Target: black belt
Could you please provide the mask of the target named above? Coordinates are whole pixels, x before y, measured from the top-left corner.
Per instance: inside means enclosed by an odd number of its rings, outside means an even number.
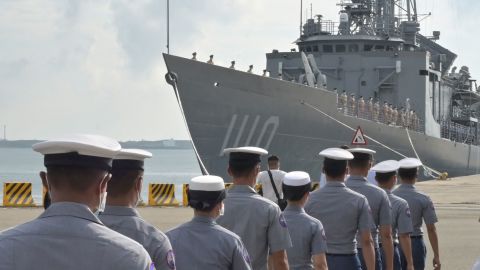
[[[418,235],[416,236],[410,236],[410,238],[415,239],[422,239],[423,237],[423,235]]]
[[[344,257],[356,256],[358,254],[353,253],[355,254],[338,254],[326,253],[327,256],[332,256],[337,257],[335,256]]]

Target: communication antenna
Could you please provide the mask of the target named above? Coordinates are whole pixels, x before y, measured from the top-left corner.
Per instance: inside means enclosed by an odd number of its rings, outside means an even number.
[[[300,34],[299,36],[302,36],[302,25],[303,19],[302,21],[303,17],[302,19],[303,13],[303,0],[301,0],[300,3],[300,24],[299,28]]]
[[[169,42],[169,0],[167,0],[167,46],[166,44],[167,50],[167,54],[169,54],[169,47],[170,49]]]

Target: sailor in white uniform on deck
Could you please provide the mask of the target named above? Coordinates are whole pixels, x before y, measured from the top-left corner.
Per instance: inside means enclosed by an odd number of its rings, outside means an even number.
[[[155,269],[146,250],[137,242],[106,227],[94,213],[102,212],[105,204],[107,184],[111,177],[109,172],[112,164],[112,158],[120,151],[121,147],[117,141],[105,137],[93,135],[78,135],[39,143],[32,146],[34,150],[44,154],[44,162],[47,172],[41,172],[42,183],[48,187],[52,203],[39,217],[31,221],[0,233],[0,270],[23,270],[38,269],[61,270],[67,269],[74,270],[96,269],[103,270],[144,270]]]
[[[223,201],[225,197],[225,186],[222,178],[217,176],[208,175],[192,178],[189,184],[188,195],[189,206],[194,209],[194,217],[191,221],[181,225],[167,232],[169,238],[175,251],[178,270],[252,270],[249,256],[239,236],[232,232],[218,225],[214,220],[219,216],[223,214]]]
[[[109,183],[107,189],[107,201],[105,211],[99,214],[100,220],[108,227],[140,243],[148,252],[154,263],[157,270],[168,270],[175,269],[175,265],[174,256],[171,245],[166,235],[140,217],[139,213],[135,208],[142,197],[140,196],[143,183],[144,165],[144,160],[153,156],[150,152],[139,149],[122,149],[120,153],[114,157],[112,168],[112,178]]]

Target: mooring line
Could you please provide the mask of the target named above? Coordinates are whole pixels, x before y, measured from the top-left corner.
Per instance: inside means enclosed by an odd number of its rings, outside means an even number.
[[[356,129],[351,127],[348,125],[328,114],[324,112],[317,107],[302,100],[300,100],[300,103],[320,113],[341,125],[353,131],[357,130]],[[368,139],[389,150],[399,155],[404,158],[405,158],[408,157],[401,153],[381,142],[367,135],[364,136],[368,138]],[[429,172],[433,172],[439,175],[438,176],[442,175],[436,170],[425,165],[423,165],[425,171]],[[417,158],[420,160],[420,159],[414,147],[407,129],[407,135],[410,141],[410,143]],[[430,176],[435,177],[434,175],[430,173]]]

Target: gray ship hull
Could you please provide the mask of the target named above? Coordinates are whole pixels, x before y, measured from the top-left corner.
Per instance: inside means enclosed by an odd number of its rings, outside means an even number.
[[[170,55],[163,55],[169,72],[176,74],[177,95],[193,142],[198,156],[208,173],[222,176],[229,180],[226,170],[227,158],[221,154],[223,148],[249,145],[262,147],[281,158],[282,170],[303,170],[309,172],[314,179],[321,174],[322,160],[317,154],[323,149],[351,143],[356,129],[359,126],[367,136],[368,147],[376,150],[375,160],[400,159],[404,156],[413,157],[417,155],[428,167],[440,172],[447,172],[449,176],[459,176],[479,173],[480,157],[479,147],[433,137],[420,133],[363,119],[346,116],[337,109],[337,95],[332,92],[295,83],[226,68]],[[421,173],[421,178],[425,179],[432,178],[425,173]]]

